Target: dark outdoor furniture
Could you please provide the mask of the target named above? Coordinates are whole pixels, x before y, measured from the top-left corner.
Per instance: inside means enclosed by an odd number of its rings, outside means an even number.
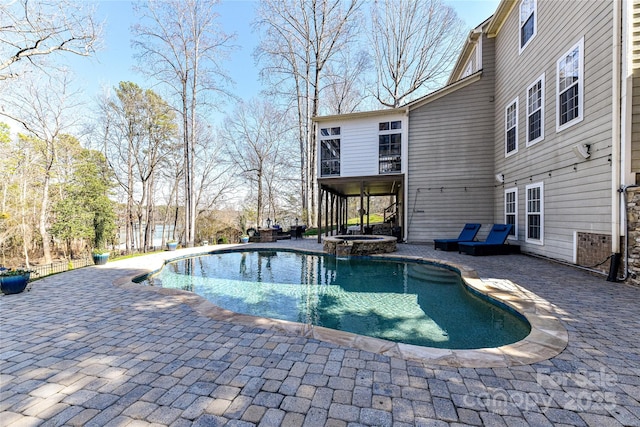
[[[463,253],[476,256],[489,255],[501,255],[515,253],[519,253],[520,246],[516,245],[510,245],[505,243],[512,228],[512,224],[494,224],[489,234],[484,242],[458,242],[458,248],[460,253],[465,252]]]
[[[302,238],[303,234],[306,229],[306,226],[291,226],[290,231],[291,237],[294,238],[294,236],[297,240],[298,238]]]
[[[453,239],[434,239],[434,249],[440,249],[444,251],[453,251],[458,250],[458,244],[461,242],[472,242],[475,238],[482,224],[471,223],[467,223],[464,227],[457,238]]]

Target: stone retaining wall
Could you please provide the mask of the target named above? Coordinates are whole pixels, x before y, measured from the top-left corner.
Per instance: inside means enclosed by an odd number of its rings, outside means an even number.
[[[354,239],[353,235],[344,236],[338,235],[323,238],[323,249],[325,252],[333,255],[342,256],[354,255],[359,256],[395,252],[397,249],[397,238],[389,236],[373,236],[371,235],[363,236],[362,240]]]
[[[626,282],[640,287],[640,188],[627,189],[627,221],[628,243],[629,247],[628,252],[628,265],[629,277]],[[624,267],[624,258],[622,262]]]

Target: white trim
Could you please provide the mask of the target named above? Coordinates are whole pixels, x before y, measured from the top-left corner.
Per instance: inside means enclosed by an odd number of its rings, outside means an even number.
[[[556,132],[559,132],[568,128],[582,121],[584,114],[584,37],[583,37],[559,58],[556,65]],[[560,65],[563,60],[576,49],[578,49],[578,87],[578,116],[564,124],[560,125]]]
[[[318,177],[322,178],[329,177],[337,177],[342,176],[342,170],[341,166],[342,156],[341,148],[342,144],[342,125],[337,126],[333,125],[334,126],[326,126],[324,127],[318,126],[317,130],[318,134],[318,153],[317,151],[318,159],[318,168],[317,173]],[[340,168],[340,174],[334,174],[322,175],[322,165],[323,161],[322,154],[323,149],[322,145],[324,141],[328,141],[329,140],[338,140],[338,164]],[[328,130],[328,135],[322,135],[322,130]]]
[[[508,225],[507,216],[507,193],[514,193],[514,198],[515,210],[512,214],[515,216],[514,231],[514,235],[507,237],[511,240],[518,240],[518,187],[511,187],[513,188],[508,188],[504,190],[504,223]]]
[[[544,244],[544,182],[537,182],[539,183],[530,184],[526,186],[525,201],[525,242],[540,245]],[[540,239],[533,239],[529,238],[529,223],[528,219],[530,214],[539,214],[540,218]],[[540,188],[540,212],[529,212],[529,188]]]
[[[526,0],[521,0],[519,7],[519,17],[518,38],[519,54],[523,54],[522,53],[535,37],[537,34],[537,23],[538,17],[537,4],[537,0],[533,0],[533,12],[532,10],[533,18],[533,33],[529,38],[523,46],[522,43],[522,31],[523,23],[521,19],[522,7]]]
[[[473,62],[470,58],[465,69],[461,76],[461,78],[464,78],[472,74],[473,72]]]
[[[504,126],[504,147],[505,157],[508,157],[518,152],[518,135],[519,107],[518,109],[519,98],[517,97],[505,107]],[[510,108],[515,105],[515,125],[514,123],[515,131],[515,148],[511,151],[507,151],[507,134],[509,130],[513,128],[508,128],[508,112]]]
[[[377,159],[378,157],[377,174],[380,175],[384,175],[402,173],[404,166],[403,147],[407,143],[403,143],[404,137],[404,120],[401,119],[397,120],[390,120],[378,121],[378,137],[389,135],[389,147],[392,143],[391,139],[393,135],[399,135],[400,139],[400,152],[398,156],[400,157],[400,170],[396,170],[384,172],[380,172],[380,160],[381,156],[380,151],[380,138],[378,138],[378,152]],[[384,123],[388,123],[389,128],[385,130],[380,130],[379,126]],[[400,128],[391,129],[392,123],[400,123]],[[385,157],[392,157],[390,155]]]
[[[483,68],[483,60],[482,56],[483,52],[483,41],[482,43],[483,38],[482,34],[481,34],[476,44],[476,70],[482,70]]]
[[[526,133],[525,138],[526,142],[526,146],[529,147],[543,140],[544,140],[545,110],[545,92],[546,88],[545,79],[545,72],[540,77],[533,82],[526,90]],[[541,119],[541,133],[539,137],[533,140],[529,141],[529,136],[530,132],[529,125],[529,118],[532,113],[529,109],[530,104],[529,97],[529,90],[540,82],[541,84],[541,105],[540,109]]]

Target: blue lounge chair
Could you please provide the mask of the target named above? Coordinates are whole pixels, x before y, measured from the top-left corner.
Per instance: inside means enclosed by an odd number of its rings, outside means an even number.
[[[482,224],[469,223],[464,226],[457,239],[434,239],[434,249],[440,249],[444,251],[453,251],[458,250],[458,246],[459,242],[472,242],[475,238]]]
[[[475,256],[484,255],[495,255],[515,253],[519,253],[520,246],[516,245],[510,245],[505,243],[512,228],[512,224],[494,224],[489,234],[484,242],[463,242],[459,243],[458,248],[460,253],[464,252],[464,253]]]

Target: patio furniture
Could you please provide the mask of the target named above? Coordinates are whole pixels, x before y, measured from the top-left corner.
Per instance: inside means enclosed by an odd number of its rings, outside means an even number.
[[[515,253],[519,253],[520,249],[519,245],[515,245],[505,244],[505,243],[512,228],[512,224],[494,224],[490,232],[485,241],[481,242],[459,242],[458,246],[459,254],[463,252],[467,254],[476,256],[489,255],[499,255]]]
[[[475,238],[482,224],[471,223],[467,223],[464,227],[457,238],[453,239],[434,239],[434,249],[440,249],[444,251],[453,251],[458,250],[458,246],[459,242],[472,242]]]
[[[306,230],[306,226],[291,226],[290,229],[290,234],[292,238],[295,237],[295,239],[302,238],[305,231]]]

